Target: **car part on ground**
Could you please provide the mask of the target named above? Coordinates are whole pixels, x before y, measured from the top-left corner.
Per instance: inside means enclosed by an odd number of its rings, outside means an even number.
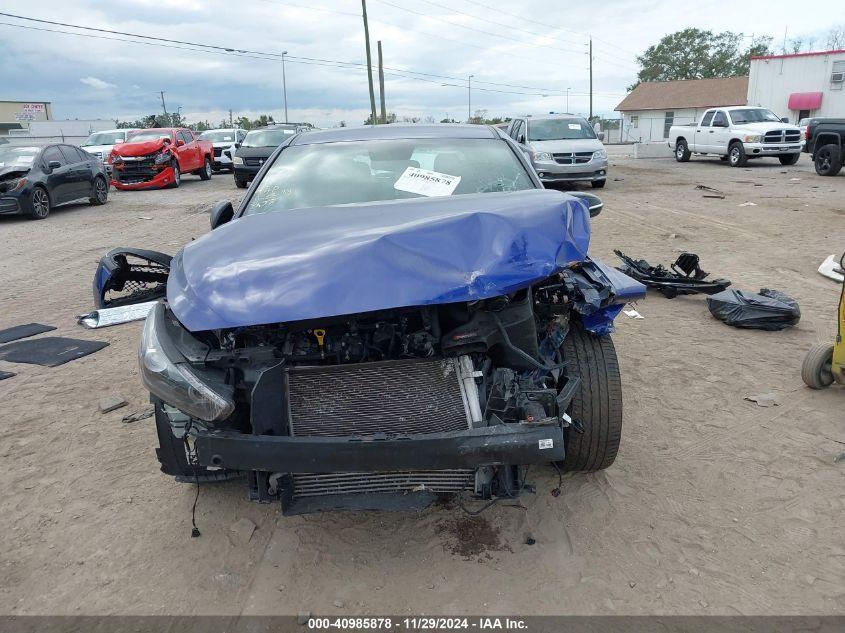
[[[36,323],[31,323],[20,325],[0,330],[0,344],[29,337],[46,332],[55,330],[56,326],[47,325]]]
[[[845,386],[845,341],[843,337],[845,333],[845,278],[840,277],[841,288],[837,310],[836,333],[833,344],[827,343],[819,343],[811,349],[805,358],[802,368],[802,378],[806,385],[815,389],[827,387],[835,381]],[[845,253],[839,260],[840,269],[845,268]]]
[[[829,255],[818,268],[818,272],[822,275],[837,282],[842,283],[845,279],[845,269],[842,264],[843,259],[845,259],[845,253],[837,262],[835,255]]]
[[[84,314],[77,316],[77,323],[89,329],[97,329],[139,320],[145,319],[157,302],[155,301],[147,301],[149,302],[131,304],[108,308],[103,308]]]
[[[81,340],[62,337],[43,337],[19,340],[0,346],[0,360],[16,363],[34,364],[49,367],[55,367],[93,353],[109,345],[109,342]]]
[[[707,280],[709,274],[700,268],[698,255],[691,253],[682,253],[668,270],[661,265],[653,266],[645,260],[635,260],[619,250],[613,252],[622,260],[623,265],[619,267],[620,271],[651,288],[659,290],[666,298],[673,298],[679,295],[694,294],[712,294],[724,291],[732,283],[728,280],[721,278],[713,280]]]
[[[439,494],[465,492],[482,499],[515,497],[524,489],[528,465],[553,462],[568,470],[598,470],[613,463],[621,434],[622,407],[618,365],[609,335],[622,306],[645,295],[644,285],[589,257],[590,215],[602,203],[544,189],[515,145],[494,130],[480,126],[383,126],[297,135],[279,148],[260,173],[237,212],[223,200],[210,213],[213,231],[185,247],[173,258],[167,280],[167,303],[157,303],[147,317],[139,353],[140,375],[155,404],[161,470],[183,480],[219,480],[246,474],[253,500],[280,500],[285,513],[343,508],[394,508],[429,502]],[[303,182],[280,190],[275,182],[304,160]]]
[[[99,262],[93,283],[94,305],[98,309],[137,304],[164,298],[166,293],[166,285],[172,257],[159,252],[132,248],[116,248],[108,252]]]
[[[732,289],[707,297],[708,308],[713,316],[729,325],[740,328],[757,329],[772,331],[782,330],[798,323],[801,317],[799,304],[792,298],[776,290],[761,289],[759,294]]]

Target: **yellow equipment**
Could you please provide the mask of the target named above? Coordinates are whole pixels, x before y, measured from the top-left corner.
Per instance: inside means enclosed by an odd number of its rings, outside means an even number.
[[[813,347],[808,353],[804,360],[802,367],[802,378],[806,385],[814,389],[819,389],[829,386],[835,381],[845,386],[845,342],[843,338],[845,334],[845,280],[843,280],[838,309],[837,331],[834,344],[820,343]],[[845,253],[840,260],[840,268],[845,268]]]

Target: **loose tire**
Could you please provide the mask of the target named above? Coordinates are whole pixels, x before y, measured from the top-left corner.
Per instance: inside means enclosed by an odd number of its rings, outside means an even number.
[[[181,181],[181,173],[180,168],[178,163],[175,159],[171,165],[173,172],[173,182],[171,186],[173,188],[179,188]]]
[[[95,179],[92,192],[94,194],[89,199],[89,204],[97,206],[106,204],[108,197],[109,184],[105,178],[101,176],[97,176]]]
[[[573,420],[582,423],[585,432],[579,433],[571,426],[566,432],[565,459],[557,464],[564,471],[596,471],[609,467],[615,460],[620,442],[622,423],[622,398],[620,373],[615,349],[610,336],[597,337],[585,331],[580,324],[573,324],[561,347],[564,360],[568,363],[564,371],[567,377],[580,377],[581,383],[575,393],[568,411]]]
[[[833,344],[825,343],[819,343],[812,348],[805,357],[802,367],[802,378],[806,385],[813,389],[821,389],[830,386],[834,381],[832,370]]]
[[[822,176],[836,176],[842,168],[842,157],[839,146],[833,144],[829,144],[823,146],[816,151],[814,161],[816,173]]]
[[[779,156],[779,160],[782,165],[795,165],[798,161],[800,157],[800,154],[796,153],[794,154],[787,154]]]
[[[43,187],[35,186],[30,194],[30,203],[31,209],[29,215],[31,219],[39,220],[44,219],[48,216],[51,210],[51,203],[49,193]]]
[[[601,180],[596,180],[591,182],[592,188],[598,188],[600,189],[605,187],[606,182],[605,178]]]
[[[734,142],[729,146],[728,162],[731,167],[744,167],[747,163],[748,159],[743,146],[742,143]]]
[[[677,162],[688,162],[691,156],[691,152],[686,141],[680,138],[676,143],[675,154],[675,158]]]
[[[247,188],[248,184],[248,180],[240,178],[236,176],[234,178],[235,184],[237,188]]]
[[[154,404],[156,430],[160,446],[156,450],[156,455],[162,472],[169,475],[175,476],[178,481],[187,482],[199,481],[201,483],[208,482],[225,481],[241,475],[238,471],[216,470],[210,470],[203,466],[192,466],[189,462],[185,450],[184,440],[174,436],[168,418],[159,401]]]
[[[202,180],[209,180],[212,176],[212,166],[211,161],[207,158],[205,158],[203,167],[199,170],[198,174]]]

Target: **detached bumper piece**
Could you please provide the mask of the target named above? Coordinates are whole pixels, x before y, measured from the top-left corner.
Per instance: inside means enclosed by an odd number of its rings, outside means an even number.
[[[679,295],[695,294],[699,293],[711,295],[723,291],[731,284],[730,280],[721,278],[713,280],[708,280],[709,273],[702,270],[699,265],[699,257],[692,253],[682,253],[668,270],[661,265],[652,266],[645,260],[635,260],[616,249],[614,252],[624,263],[617,269],[651,288],[657,289],[668,298],[673,298]]]

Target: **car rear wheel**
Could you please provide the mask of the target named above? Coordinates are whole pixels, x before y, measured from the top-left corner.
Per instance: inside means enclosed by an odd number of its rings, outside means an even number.
[[[729,148],[728,161],[731,167],[742,167],[746,165],[748,159],[742,144],[738,142],[734,142]]]
[[[212,176],[212,165],[210,160],[207,157],[204,161],[203,167],[198,173],[202,181],[203,180],[209,180]]]
[[[580,383],[567,411],[575,424],[566,431],[565,459],[557,464],[563,471],[597,471],[608,467],[614,462],[621,439],[622,417],[622,402],[621,379],[615,348],[610,336],[597,337],[584,330],[581,325],[574,323],[561,346],[562,357],[567,363],[564,373],[566,378],[580,377]],[[579,423],[584,429],[580,434],[574,427]]]
[[[816,389],[821,389],[830,386],[834,381],[834,377],[832,371],[832,362],[834,345],[829,343],[819,343],[810,350],[803,361],[802,368],[802,379],[809,388]]]
[[[591,184],[593,188],[604,188],[606,181],[607,180],[604,179],[600,180],[592,181]]]
[[[676,142],[675,157],[677,162],[688,162],[690,158],[691,154],[687,143],[684,139],[680,139]]]
[[[50,197],[46,189],[37,185],[33,189],[30,195],[30,204],[31,208],[29,216],[33,219],[45,219],[49,214],[51,210],[51,204]]]
[[[822,176],[834,176],[838,174],[842,166],[842,158],[839,147],[834,144],[829,144],[823,146],[815,152],[815,169],[817,173]]]
[[[103,205],[107,203],[109,186],[107,180],[101,176],[97,176],[95,179],[92,192],[93,195],[89,198],[89,203],[92,205]]]

